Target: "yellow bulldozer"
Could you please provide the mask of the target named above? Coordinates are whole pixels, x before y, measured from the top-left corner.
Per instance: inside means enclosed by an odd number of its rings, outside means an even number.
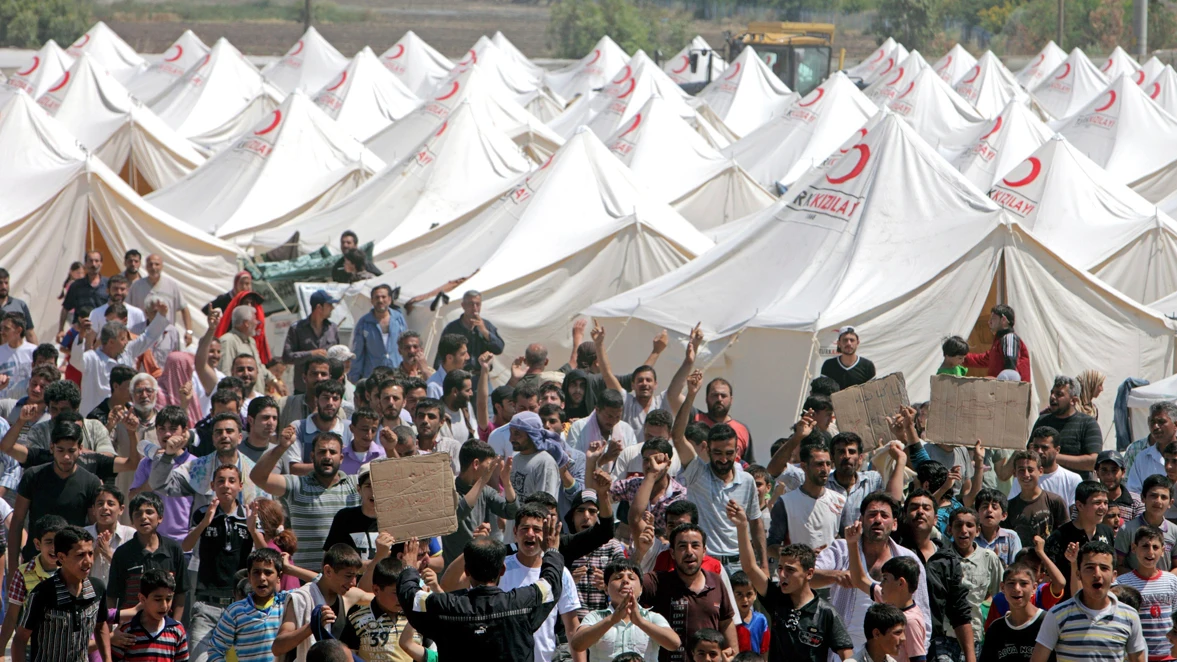
[[[726,34],[726,58],[729,63],[747,46],[753,47],[758,55],[786,85],[803,96],[819,85],[831,72],[833,61],[833,40],[835,25],[826,23],[768,22],[750,22],[746,31],[738,34]],[[843,68],[844,48],[838,55],[837,70]]]

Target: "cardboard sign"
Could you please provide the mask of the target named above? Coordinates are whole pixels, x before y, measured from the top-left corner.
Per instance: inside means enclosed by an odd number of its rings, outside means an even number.
[[[837,427],[840,432],[854,432],[861,437],[865,450],[871,450],[877,447],[880,439],[890,440],[892,436],[885,417],[894,417],[900,406],[910,404],[903,374],[893,373],[884,377],[838,391],[831,396],[836,417]]]
[[[379,530],[390,532],[399,543],[415,537],[423,540],[434,536],[447,535],[457,530],[456,494],[450,457],[447,452],[401,458],[385,458],[371,463],[371,475]]]
[[[984,447],[1018,450],[1025,449],[1030,433],[1031,419],[1031,384],[1027,382],[999,381],[994,379],[961,377],[949,375],[936,375],[931,377],[931,396],[926,434],[927,439],[943,444],[971,446],[980,438]]]

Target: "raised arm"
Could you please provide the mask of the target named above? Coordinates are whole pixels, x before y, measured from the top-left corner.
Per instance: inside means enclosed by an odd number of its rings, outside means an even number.
[[[667,389],[666,403],[668,411],[677,412],[685,398],[683,394],[687,379],[694,367],[698,349],[703,341],[703,335],[699,323],[692,330],[685,349],[684,358],[677,371],[673,376]]]
[[[703,378],[702,371],[695,369],[687,379],[687,393],[686,397],[680,406],[676,415],[672,431],[672,439],[676,452],[679,456],[681,467],[685,470],[688,466],[697,456],[695,448],[686,438],[685,433],[689,422],[693,402],[702,385]]]
[[[1061,571],[1045,551],[1046,542],[1042,537],[1036,535],[1034,538],[1034,546],[1035,552],[1041,562],[1043,569],[1049,577],[1051,590],[1060,596],[1064,594],[1067,584],[1067,580]]]
[[[888,479],[886,486],[886,492],[902,504],[904,493],[904,481],[907,456],[902,443],[897,441],[892,441],[889,446],[888,451],[894,460],[892,471]]]
[[[162,301],[155,301],[154,308],[156,315],[145,331],[127,344],[125,351],[132,357],[137,357],[155,346],[161,338],[169,323],[168,314],[168,305]]]
[[[291,448],[297,439],[296,427],[292,424],[285,428],[279,436],[279,440],[277,444],[266,451],[258,460],[254,467],[250,472],[249,478],[254,484],[275,497],[282,497],[286,492],[286,481],[283,475],[273,473],[283,455]]]
[[[195,371],[205,393],[212,394],[218,384],[215,369],[208,365],[208,359],[212,342],[216,337],[216,330],[223,312],[218,308],[211,311],[208,317],[208,328],[199,341],[195,358]]]
[[[628,518],[630,527],[636,530],[647,510],[652,497],[653,487],[668,471],[672,462],[662,454],[657,452],[651,460],[652,470],[644,476],[630,505]]]
[[[584,332],[587,325],[587,320],[583,318],[579,318],[573,324],[571,332],[572,342],[571,354],[567,364],[575,368],[577,364],[577,351],[584,338]]]
[[[848,556],[850,560],[850,582],[852,586],[871,596],[874,582],[866,570],[862,561],[861,556],[857,553],[862,532],[862,522],[856,522],[846,527],[844,534],[848,550]]]
[[[489,420],[488,403],[490,395],[489,390],[489,374],[493,363],[494,355],[488,351],[481,354],[478,358],[480,368],[475,398],[476,410],[476,417],[479,435],[488,428]]]
[[[813,409],[804,411],[798,422],[793,427],[793,433],[785,443],[774,453],[766,467],[771,476],[777,477],[785,471],[790,460],[799,448],[804,439],[808,437],[816,427]]]
[[[668,332],[663,328],[654,338],[652,344],[652,349],[651,353],[643,364],[654,368],[660,356],[668,346]]]
[[[18,442],[21,433],[27,425],[40,418],[45,405],[30,404],[22,406],[17,423],[8,429],[0,442],[0,450],[13,458],[20,464],[24,464],[28,458],[28,448]]]
[[[621,384],[614,373],[609,359],[607,355],[607,350],[605,340],[606,333],[604,328],[600,326],[599,322],[594,319],[591,334],[594,345],[596,350],[601,372],[606,388],[618,391],[624,394],[626,391]]]
[[[748,520],[744,508],[733,500],[729,500],[726,505],[726,514],[736,527],[739,544],[739,553],[742,570],[748,575],[753,587],[759,595],[767,595],[769,580],[766,570],[758,563]]]
[[[962,506],[973,508],[977,496],[982,489],[983,477],[985,469],[984,460],[985,452],[978,438],[972,450],[972,459],[974,466],[974,473],[968,493],[962,496]]]

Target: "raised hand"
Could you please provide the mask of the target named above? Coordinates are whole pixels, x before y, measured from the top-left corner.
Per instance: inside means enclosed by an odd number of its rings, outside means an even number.
[[[297,439],[297,430],[296,425],[292,423],[282,430],[279,439],[279,446],[285,450],[293,446]]]
[[[223,314],[222,310],[218,308],[213,308],[207,318],[209,328],[215,330]]]
[[[703,374],[701,370],[696,369],[687,377],[687,386],[688,398],[693,398],[701,389],[703,381]]]
[[[380,531],[377,536],[375,542],[377,550],[377,556],[385,558],[391,555],[391,549],[396,543],[395,537],[390,533],[386,531]]]
[[[602,344],[604,342],[606,335],[606,331],[595,318],[593,321],[593,327],[591,331],[591,338],[594,343],[598,345]]]
[[[478,356],[478,363],[481,369],[489,374],[494,362],[494,353],[487,351]]]
[[[420,543],[417,538],[412,538],[405,542],[403,550],[398,556],[406,566],[415,564],[419,553]]]
[[[513,464],[513,457],[508,457],[499,461],[499,476],[501,484],[508,484],[510,481],[510,475]]]
[[[211,525],[216,515],[219,504],[219,498],[214,496],[209,504],[202,522],[205,527]]]
[[[522,378],[526,375],[528,367],[525,358],[521,356],[516,358],[512,363],[511,368],[512,378],[517,380]]]
[[[666,329],[662,329],[659,334],[656,335],[653,340],[653,352],[659,354],[665,351],[669,343],[669,337]]]
[[[844,537],[849,548],[856,549],[858,541],[861,539],[862,531],[862,522],[856,522],[845,527],[844,532]]]
[[[558,550],[560,545],[560,533],[562,528],[562,524],[556,515],[552,515],[547,518],[544,524],[543,530],[544,534],[545,549],[550,550]]]
[[[592,477],[595,489],[599,495],[607,492],[611,489],[612,483],[612,476],[607,472],[599,468],[594,473]]]
[[[732,523],[738,527],[746,526],[748,522],[747,516],[743,507],[735,501],[729,499],[726,505],[726,512],[727,516]]]

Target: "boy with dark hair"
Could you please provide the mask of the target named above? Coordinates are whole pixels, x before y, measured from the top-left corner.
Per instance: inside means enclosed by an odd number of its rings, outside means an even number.
[[[969,350],[969,344],[965,339],[959,336],[950,336],[942,342],[943,361],[936,374],[947,374],[957,376],[966,376],[968,369],[963,364]]]
[[[320,626],[331,631],[332,637],[339,639],[347,620],[337,616],[347,614],[351,606],[357,602],[356,596],[346,597],[356,585],[357,577],[363,567],[363,562],[354,548],[345,544],[336,544],[326,551],[323,557],[320,579],[289,592],[290,596],[285,606],[280,627],[272,647],[273,654],[280,657],[295,650],[295,659],[299,662],[304,662],[307,650],[319,639],[314,636],[312,614],[318,608],[321,614]]]
[[[510,473],[513,462],[510,456],[500,457],[489,443],[473,440],[462,445],[459,455],[460,472],[455,478],[454,485],[459,497],[457,509],[458,529],[453,533],[442,537],[442,544],[444,561],[447,565],[462,553],[466,543],[473,538],[473,531],[491,516],[512,520],[516,515],[519,505],[513,486],[510,481]],[[502,493],[491,486],[497,478],[503,489]]]
[[[1120,584],[1114,584],[1111,589],[1110,593],[1123,603],[1139,613],[1142,603],[1142,597],[1140,592],[1132,587]]]
[[[1173,660],[1170,645],[1165,635],[1172,626],[1173,614],[1177,612],[1177,575],[1157,568],[1158,561],[1164,556],[1164,535],[1157,528],[1145,526],[1138,529],[1134,535],[1133,550],[1138,565],[1132,572],[1117,577],[1116,584],[1138,590],[1140,597],[1140,604],[1137,608],[1143,633],[1148,646],[1149,661]]]
[[[273,662],[275,656],[270,650],[279,628],[289,592],[279,591],[284,565],[283,557],[275,550],[268,548],[252,550],[248,559],[249,579],[251,594],[232,604],[223,612],[211,637],[209,662],[224,662],[231,649],[235,649],[237,662]]]
[[[175,582],[169,574],[159,570],[148,570],[140,580],[139,609],[130,621],[117,628],[119,633],[133,638],[133,644],[112,647],[113,660],[117,662],[127,661],[160,662],[167,660],[178,662],[188,661],[189,651],[188,638],[184,627],[177,621],[168,616],[174,596]]]
[[[904,647],[906,617],[897,607],[884,603],[876,603],[869,608],[864,617],[864,632],[867,639],[866,644],[854,653],[854,658],[860,662],[895,662],[897,656]]]
[[[1067,504],[1059,495],[1045,490],[1038,484],[1042,473],[1042,460],[1038,452],[1031,450],[1014,452],[1010,461],[1015,471],[1016,482],[1020,490],[1017,496],[1009,499],[1009,518],[1013,529],[1017,532],[1023,547],[1033,546],[1035,536],[1048,537],[1052,531],[1068,521]]]
[[[125,497],[117,487],[103,485],[99,491],[91,510],[91,518],[95,523],[84,528],[95,538],[95,558],[91,576],[104,582],[108,582],[110,566],[114,552],[124,543],[135,535],[135,529],[120,522],[125,506]]]
[[[689,642],[690,662],[722,662],[728,658],[725,638],[719,631],[709,628],[704,628],[694,632],[691,636]]]
[[[1008,501],[1005,495],[997,489],[985,488],[978,493],[974,501],[974,506],[978,516],[980,529],[974,541],[979,547],[993,551],[1006,566],[1011,565],[1022,546],[1020,539],[1015,531],[1001,526],[1008,516]]]
[[[105,662],[111,659],[110,637],[103,597],[105,587],[100,581],[90,579],[89,574],[93,561],[93,537],[78,526],[67,526],[57,533],[54,539],[54,552],[59,570],[31,591],[20,620],[13,646],[13,658],[19,662],[85,662],[88,658],[88,647],[92,634],[101,659]]]
[[[984,633],[981,605],[1000,590],[1001,579],[1004,568],[1001,562],[991,550],[978,547],[974,542],[979,529],[976,512],[970,508],[965,507],[956,510],[950,515],[949,526],[953,540],[952,551],[959,559],[964,582],[968,590],[968,601],[971,606],[974,651],[978,654]],[[968,642],[959,642],[963,648]]]
[[[35,557],[22,567],[18,573],[13,573],[8,576],[7,590],[8,606],[0,633],[0,652],[5,649],[17,626],[18,620],[28,595],[35,587],[55,573],[57,569],[54,541],[56,534],[69,526],[63,517],[56,515],[45,515],[36,520],[30,532],[30,537],[38,553]],[[10,550],[9,554],[17,554],[16,550]],[[17,526],[17,522],[13,522],[12,526]]]
[[[188,562],[179,543],[166,536],[160,535],[157,531],[162,521],[163,503],[159,496],[152,492],[142,492],[132,499],[130,505],[132,524],[136,530],[136,535],[119,547],[113,554],[110,571],[110,588],[107,595],[108,607],[122,610],[131,608],[138,604],[139,582],[144,572],[155,569],[170,573],[176,583],[173,618],[181,621],[185,605],[185,593],[187,589],[187,570]]]
[[[904,644],[894,656],[898,662],[925,662],[927,655],[926,639],[927,629],[923,615],[914,599],[920,577],[920,563],[911,557],[893,556],[882,564],[880,581],[876,583],[866,570],[860,554],[850,553],[850,581],[855,587],[871,596],[874,602],[887,604],[898,608],[904,616],[905,624]],[[862,523],[858,522],[846,529],[845,536],[848,547],[857,550],[862,533]],[[870,629],[864,629],[864,633],[869,637]]]
[[[604,581],[609,601],[608,608],[590,611],[574,634],[570,634],[569,641],[571,651],[587,651],[588,662],[612,659],[623,652],[640,653],[652,661],[656,658],[660,649],[675,650],[680,649],[681,641],[664,616],[639,604],[642,587],[640,570],[634,562],[624,559],[607,565],[604,571]]]
[[[739,613],[741,622],[736,626],[740,652],[749,651],[757,653],[768,653],[771,637],[766,616],[753,608],[756,600],[756,592],[747,574],[742,570],[734,573],[729,577],[736,599],[736,606]]]
[[[355,604],[348,611],[339,640],[363,660],[389,660],[400,662],[408,659],[408,655],[399,646],[400,636],[409,623],[403,612],[396,594],[399,575],[404,566],[401,559],[390,557],[381,560],[367,571],[372,574],[373,600],[367,605]],[[413,639],[417,645],[428,646],[429,642],[422,641],[419,635]]]
[[[1063,600],[1066,584],[1066,578],[1045,553],[1045,542],[1040,536],[1036,536],[1034,548],[1024,548],[1015,559],[1015,563],[1029,567],[1034,573],[1036,588],[1030,598],[1032,604],[1043,610],[1048,610]],[[986,631],[1009,611],[1009,604],[1003,591],[993,597],[985,625]]]
[[[1165,518],[1172,503],[1172,492],[1173,482],[1166,477],[1158,474],[1145,479],[1142,486],[1141,497],[1145,505],[1145,511],[1138,517],[1125,522],[1115,537],[1116,564],[1119,575],[1137,568],[1137,560],[1131,552],[1137,530],[1146,526],[1161,530],[1163,537],[1162,557],[1157,560],[1157,568],[1167,571],[1176,566],[1174,559],[1177,554],[1177,526]]]
[[[1002,583],[1003,590],[1009,611],[989,627],[978,662],[1026,662],[1032,655],[1044,612],[1036,605],[1034,600],[1037,571],[1029,564],[1015,563],[1005,571]]]
[[[1078,549],[1090,541],[1100,541],[1110,546],[1114,544],[1116,534],[1102,522],[1107,509],[1108,495],[1107,489],[1100,481],[1086,480],[1079,483],[1075,490],[1075,505],[1078,510],[1078,518],[1064,524],[1058,528],[1046,539],[1046,553],[1068,580],[1065,597],[1070,597],[1078,589],[1071,583],[1071,563],[1066,557],[1066,550],[1073,542]]]

